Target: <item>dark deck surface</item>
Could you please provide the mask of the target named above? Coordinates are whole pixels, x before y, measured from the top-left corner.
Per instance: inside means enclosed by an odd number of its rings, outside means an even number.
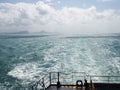
[[[85,90],[85,88],[78,87],[74,86],[62,86],[59,88],[58,88],[55,86],[51,86],[46,90]]]
[[[96,83],[98,84],[94,84],[94,88],[90,89],[92,88],[86,89],[85,89],[84,85],[83,87],[78,87],[75,85],[63,85],[59,88],[58,89],[56,85],[52,85],[47,88],[47,90],[116,90],[120,90],[120,84],[102,84],[104,83],[100,84],[102,83]]]

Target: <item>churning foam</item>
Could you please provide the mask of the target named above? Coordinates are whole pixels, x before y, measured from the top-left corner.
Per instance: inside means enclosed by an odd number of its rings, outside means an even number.
[[[9,72],[8,71],[8,75],[13,76],[11,77],[15,77],[22,80],[27,81],[32,81],[36,79],[35,77],[39,77],[42,70],[40,69],[42,68],[39,68],[37,63],[33,62],[31,63],[29,63],[21,64],[17,66],[12,70]]]

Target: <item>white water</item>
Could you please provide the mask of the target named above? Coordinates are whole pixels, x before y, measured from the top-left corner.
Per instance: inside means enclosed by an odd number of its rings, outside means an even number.
[[[6,42],[11,42],[12,42],[10,46],[14,47],[12,52],[14,56],[12,58],[11,56],[11,62],[13,62],[12,60],[17,61],[14,63],[10,63],[14,67],[6,74],[12,77],[16,78],[22,82],[23,84],[31,82],[41,78],[42,77],[44,73],[52,71],[52,72],[56,71],[73,72],[77,71],[78,72],[84,71],[89,74],[92,75],[120,75],[120,42],[119,38],[73,38],[53,37],[43,37],[39,38],[34,38],[30,39],[26,38],[20,39],[19,40],[15,39],[6,40]],[[4,40],[4,43],[1,44],[4,44],[5,42]]]

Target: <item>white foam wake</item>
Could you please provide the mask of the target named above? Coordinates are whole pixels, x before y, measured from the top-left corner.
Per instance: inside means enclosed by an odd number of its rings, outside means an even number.
[[[15,77],[19,79],[25,81],[29,81],[27,82],[32,81],[33,81],[40,76],[41,70],[41,68],[39,68],[37,63],[33,62],[31,63],[19,64],[19,65],[14,68],[14,69],[9,72],[8,71],[8,75],[13,76],[11,77]]]

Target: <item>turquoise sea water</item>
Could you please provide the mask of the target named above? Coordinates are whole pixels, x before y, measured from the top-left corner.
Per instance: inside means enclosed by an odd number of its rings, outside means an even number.
[[[98,37],[100,38],[94,37],[84,37],[80,38],[60,36],[45,36],[43,37],[15,38],[1,38],[0,41],[0,85],[11,85],[16,86],[19,84],[21,85],[35,81],[40,78],[43,74],[49,71],[64,71],[69,72],[80,71],[84,71],[89,74],[94,75],[120,75],[120,37]]]

